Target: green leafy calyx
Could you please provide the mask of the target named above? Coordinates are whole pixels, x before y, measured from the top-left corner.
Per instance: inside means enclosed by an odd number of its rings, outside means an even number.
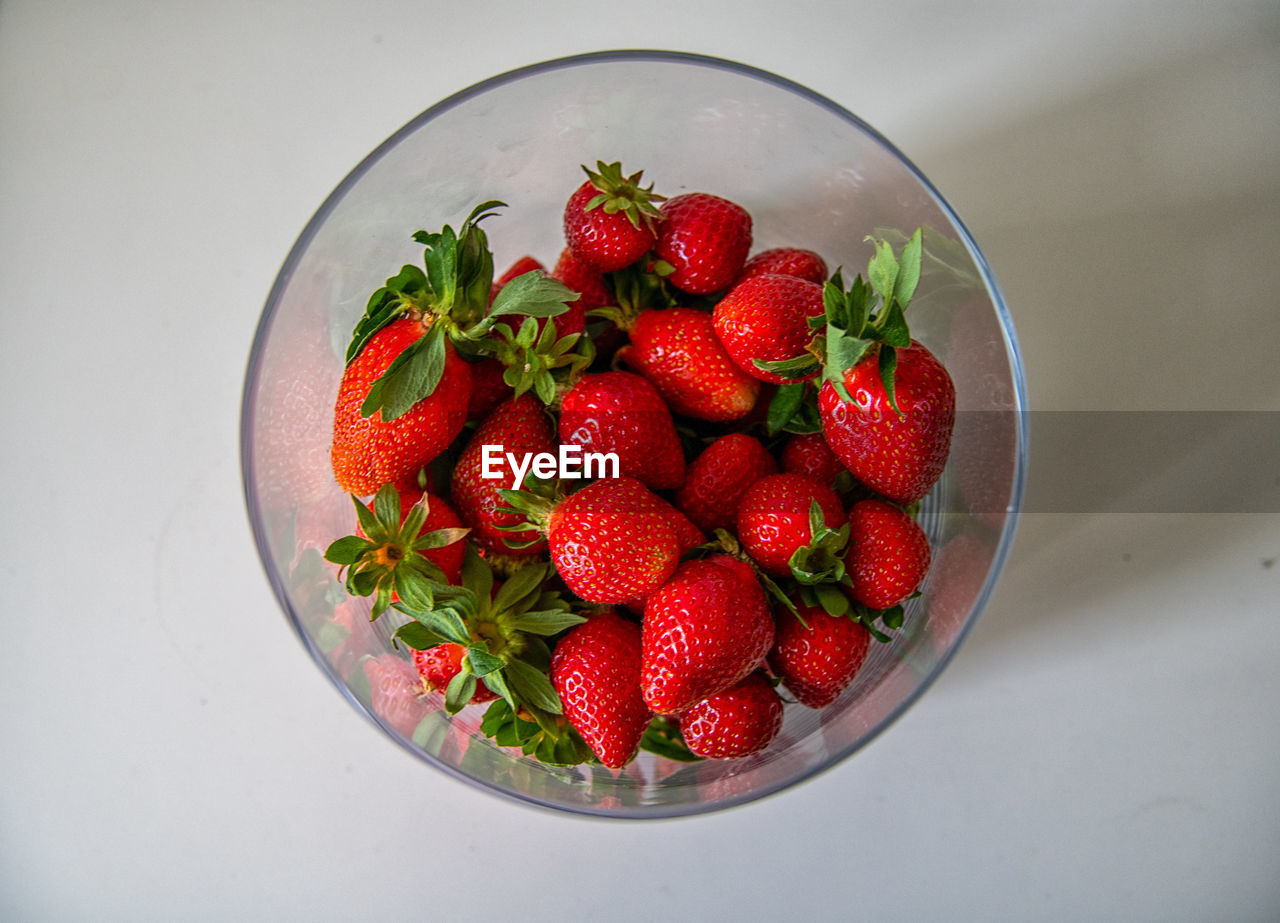
[[[420,319],[425,333],[396,357],[372,388],[360,411],[366,417],[380,411],[384,420],[396,419],[434,391],[443,377],[449,343],[469,359],[492,353],[495,342],[488,334],[499,318],[511,315],[549,317],[561,314],[578,295],[557,281],[535,272],[518,285],[506,284],[490,309],[489,302],[493,279],[493,258],[480,223],[505,204],[495,200],[478,204],[456,232],[447,224],[440,232],[417,231],[412,238],[424,246],[423,266],[406,265],[372,294],[355,328],[345,356],[348,364],[357,357],[373,336],[400,317]]]
[[[461,669],[445,691],[445,706],[451,714],[461,709],[470,699],[479,678],[514,711],[549,719],[562,713],[560,700],[549,680],[550,649],[545,639],[585,621],[557,591],[545,588],[551,566],[545,562],[523,566],[496,589],[493,568],[469,545],[464,561],[461,585],[436,594],[433,607],[419,609],[402,601],[394,607],[411,618],[395,632],[395,639],[415,649],[424,650],[449,642],[466,648]]]
[[[597,168],[594,172],[583,164],[583,170],[598,193],[585,204],[584,211],[590,211],[598,208],[609,214],[622,213],[634,227],[651,229],[655,220],[663,215],[656,203],[665,200],[665,196],[654,193],[652,183],[645,187],[640,186],[643,171],[638,171],[628,176],[624,176],[620,162],[607,163],[597,160]]]
[[[879,377],[892,407],[900,413],[894,392],[895,350],[909,346],[912,338],[904,315],[920,279],[922,232],[918,228],[897,256],[888,241],[868,239],[875,245],[875,254],[869,262],[866,280],[859,275],[847,289],[839,269],[824,286],[824,316],[810,323],[826,328],[819,338],[823,357],[823,380],[831,383],[842,400],[852,400],[844,383],[845,372],[870,356],[877,354]]]
[[[331,543],[325,553],[325,559],[340,566],[340,578],[345,571],[345,587],[351,595],[373,597],[371,618],[376,619],[392,604],[394,594],[406,605],[429,608],[433,606],[437,592],[448,592],[448,581],[441,569],[420,553],[458,542],[470,531],[464,528],[446,528],[419,535],[429,512],[429,498],[425,493],[401,522],[399,494],[393,485],[384,485],[375,495],[372,510],[353,497],[362,535],[348,535]]]

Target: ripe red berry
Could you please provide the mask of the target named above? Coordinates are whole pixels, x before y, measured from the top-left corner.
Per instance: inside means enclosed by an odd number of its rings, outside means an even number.
[[[660,227],[655,249],[656,256],[674,269],[666,278],[671,285],[689,294],[709,294],[729,287],[740,273],[746,261],[752,240],[752,221],[748,212],[738,204],[708,193],[690,193],[671,198],[662,204],[663,221]]]
[[[811,505],[815,500],[820,507],[825,525],[829,528],[838,528],[844,520],[843,506],[832,488],[807,476],[788,473],[780,473],[759,479],[744,493],[738,507],[737,520],[737,535],[745,551],[760,568],[772,576],[784,577],[791,574],[789,560],[797,550],[810,544],[814,538],[810,520]]]
[[[639,183],[643,171],[624,177],[619,163],[608,164],[598,162],[598,172],[585,169],[589,178],[571,195],[564,210],[563,225],[567,245],[577,258],[596,267],[601,272],[617,271],[637,261],[653,246],[655,240],[654,223],[660,213],[655,203],[664,197],[653,195],[651,187],[642,188]]]
[[[896,349],[895,392],[898,410],[892,406],[881,381],[876,354],[866,357],[844,373],[843,383],[852,400],[843,400],[830,381],[824,381],[819,392],[819,408],[824,437],[841,462],[863,483],[876,492],[896,502],[907,505],[923,498],[938,480],[946,464],[955,420],[955,388],[945,368],[925,347],[912,340],[910,347]]]
[[[735,523],[741,498],[757,480],[777,472],[777,463],[757,439],[744,433],[729,433],[712,442],[689,464],[685,484],[676,497],[676,506],[704,531],[710,532],[718,528],[731,528]]]
[[[690,751],[696,755],[714,759],[727,759],[744,757],[765,749],[773,740],[781,728],[783,717],[783,703],[764,673],[757,670],[733,686],[693,706],[679,717],[681,733]]]
[[[787,247],[770,249],[756,254],[748,259],[739,277],[739,281],[752,276],[764,274],[775,274],[793,276],[819,284],[824,283],[828,277],[828,270],[825,262],[819,254],[811,250]]]
[[[776,638],[768,657],[768,666],[798,701],[812,708],[821,708],[833,702],[852,681],[866,659],[872,635],[860,622],[847,616],[831,616],[819,606],[798,605],[799,618],[784,608],[778,607]]]
[[[461,671],[466,649],[457,643],[446,643],[424,651],[412,650],[413,663],[422,680],[424,691],[429,692],[439,692],[443,694],[452,679]],[[497,699],[496,695],[484,684],[483,680],[478,680],[475,691],[469,701],[472,704],[480,704]]]
[[[641,658],[641,631],[639,626],[609,609],[590,616],[586,622],[573,628],[557,643],[550,665],[550,679],[561,700],[564,715],[604,765],[611,768],[620,768],[634,757],[652,715],[640,692]]]
[[[877,499],[867,499],[856,503],[849,512],[850,532],[849,549],[845,557],[845,568],[854,583],[848,592],[852,598],[875,610],[884,610],[901,603],[919,588],[929,568],[931,553],[927,535],[919,524],[902,509]]]
[[[792,276],[766,274],[750,277],[736,284],[716,305],[713,316],[716,334],[733,360],[746,372],[756,378],[777,384],[816,377],[819,371],[817,359],[813,357],[811,372],[798,375],[786,375],[758,366],[755,361],[778,362],[805,357],[814,335],[808,320],[824,315],[822,285]]]

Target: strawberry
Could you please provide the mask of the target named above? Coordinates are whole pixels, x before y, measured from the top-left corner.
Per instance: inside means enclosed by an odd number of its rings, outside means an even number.
[[[787,247],[766,250],[754,255],[747,260],[737,281],[757,275],[774,274],[793,276],[819,284],[824,283],[828,276],[827,264],[819,254],[811,250],[798,248]]]
[[[508,505],[499,497],[499,491],[511,488],[514,476],[507,453],[520,458],[526,453],[556,453],[557,445],[551,420],[540,404],[530,394],[502,402],[479,426],[459,456],[452,472],[451,496],[462,518],[472,530],[471,538],[482,550],[521,558],[539,555],[546,548],[536,531],[514,532],[508,528],[521,522],[521,517],[500,511]],[[490,466],[498,477],[484,477],[484,448],[487,444],[501,446],[498,463]]]
[[[584,312],[613,304],[614,298],[605,281],[602,273],[597,267],[576,257],[570,249],[566,247],[562,251],[550,274],[551,278],[558,280],[572,291],[580,294],[580,299],[573,304]]]
[[[798,605],[796,615],[782,607],[778,607],[776,640],[768,656],[768,666],[798,701],[811,708],[820,708],[832,703],[851,682],[866,659],[871,639],[870,632],[858,621],[848,617],[830,615],[819,606]]]
[[[675,572],[680,555],[702,543],[702,533],[681,513],[634,478],[602,478],[556,502],[524,492],[504,490],[499,494],[511,509],[523,514],[531,525],[545,533],[556,570],[570,590],[588,603],[621,604],[646,595],[661,585]]]
[[[835,454],[858,480],[886,498],[905,505],[923,499],[940,477],[948,458],[955,417],[955,388],[945,368],[925,347],[913,340],[908,347],[895,349],[894,394],[891,398],[884,386],[876,354],[864,358],[843,375],[840,384],[849,397],[842,397],[837,386],[826,380],[818,393],[824,437]]]
[[[715,306],[713,318],[716,333],[731,357],[748,374],[765,381],[781,384],[815,377],[819,370],[817,362],[808,351],[814,335],[809,320],[823,317],[824,310],[822,285],[794,276],[763,274],[749,277],[737,283]]]
[[[351,596],[374,596],[371,617],[376,619],[394,602],[402,600],[416,604],[430,605],[441,584],[456,584],[460,579],[465,545],[461,540],[467,533],[458,516],[444,501],[424,493],[389,484],[380,489],[370,506],[354,501],[358,519],[358,534],[338,539],[328,546],[323,557],[346,571],[345,586]]]
[[[582,446],[584,452],[613,453],[617,456],[619,474],[636,478],[655,490],[680,488],[685,480],[685,458],[669,409],[654,385],[642,376],[627,372],[606,372],[583,376],[562,398],[559,431],[561,443]]]
[[[744,757],[765,749],[781,729],[783,717],[783,702],[762,670],[756,670],[731,687],[694,705],[680,716],[679,725],[684,741],[691,753],[705,758],[727,759]]]
[[[897,258],[888,242],[876,242],[876,254],[868,265],[868,284],[859,275],[847,292],[838,271],[824,289],[826,330],[822,337],[823,379],[817,400],[824,438],[838,458],[859,481],[889,499],[905,505],[923,498],[938,480],[947,462],[955,417],[955,387],[945,368],[927,348],[911,338],[904,313],[919,281],[923,233],[917,230]]]
[[[655,203],[665,197],[652,193],[652,185],[643,188],[639,185],[643,170],[625,178],[619,162],[608,164],[598,160],[596,172],[582,166],[588,178],[569,198],[563,214],[564,233],[569,248],[577,258],[606,273],[618,270],[638,261],[655,243],[654,220],[662,215]]]
[[[705,559],[685,561],[668,581],[648,596],[642,624],[642,690],[646,704],[657,714],[674,715],[740,681],[761,664],[771,645],[774,629],[765,594],[749,564],[724,555],[717,555]]]
[[[609,609],[590,615],[585,623],[573,628],[557,643],[551,659],[550,679],[561,700],[564,716],[605,766],[616,769],[628,763],[635,755],[652,715],[640,694],[641,634],[639,626]]]
[[[445,643],[428,649],[424,651],[412,650],[412,661],[422,681],[424,691],[428,693],[436,691],[443,692],[463,668],[463,659],[468,649],[457,643]],[[474,692],[469,700],[469,704],[480,704],[494,700],[498,697],[479,679]]]
[[[665,278],[673,287],[690,294],[709,294],[729,287],[743,269],[752,241],[752,221],[748,212],[735,202],[707,193],[696,192],[676,196],[665,201],[661,207],[663,217],[655,247],[660,272],[669,268]]]
[[[719,438],[706,447],[689,465],[685,482],[676,498],[676,506],[706,533],[733,526],[741,499],[751,485],[765,476],[777,473],[777,464],[761,443],[753,437],[742,433],[730,433]]]
[[[450,342],[440,341],[445,356],[438,383],[431,394],[415,402],[406,413],[387,419],[380,410],[366,416],[363,411],[373,385],[386,373],[395,359],[424,338],[423,321],[405,317],[378,331],[343,372],[335,405],[331,462],[337,482],[345,491],[360,496],[373,495],[383,484],[412,481],[418,471],[447,448],[465,424],[470,393],[470,365],[458,355]]]
[[[824,484],[833,485],[837,477],[845,468],[826,443],[820,433],[792,434],[783,447],[780,458],[782,471],[806,475]]]
[[[488,334],[500,318],[521,314],[543,317],[564,313],[573,294],[560,283],[532,273],[504,286],[491,306],[487,303],[493,276],[492,256],[479,223],[503,203],[487,201],[473,210],[456,234],[448,225],[439,233],[416,232],[413,239],[424,245],[424,269],[409,264],[373,293],[353,331],[335,404],[331,460],[336,480],[349,494],[370,495],[385,483],[412,482],[418,470],[444,451],[463,427],[470,395],[470,368],[464,358],[477,358],[499,342]]]
[[[767,574],[780,577],[791,575],[790,561],[797,551],[810,545],[816,539],[811,521],[811,507],[816,502],[826,528],[838,528],[844,520],[843,506],[832,488],[805,475],[789,473],[781,473],[760,478],[742,495],[737,514],[737,536],[747,554]]]
[[[845,558],[845,568],[853,582],[847,593],[856,601],[874,610],[886,610],[903,602],[919,588],[929,568],[931,553],[927,536],[917,521],[901,509],[878,499],[866,499],[855,504],[849,512],[850,532],[848,551]]]
[[[468,421],[480,420],[487,416],[501,402],[513,396],[513,390],[504,380],[505,366],[497,359],[491,356],[487,356],[471,364],[471,390],[466,414]]]
[[[722,422],[740,419],[752,409],[758,398],[760,383],[737,367],[715,335],[711,314],[690,308],[672,307],[667,309],[642,311],[630,327],[630,346],[624,346],[617,354],[619,359],[651,381],[675,413],[703,420]]]

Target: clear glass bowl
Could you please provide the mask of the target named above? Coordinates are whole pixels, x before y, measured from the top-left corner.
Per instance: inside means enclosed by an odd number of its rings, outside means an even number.
[[[497,76],[433,105],[377,148],[340,183],[300,234],[269,294],[249,359],[243,402],[242,459],[247,506],[260,555],[279,602],[315,662],[353,706],[404,748],[430,765],[493,792],[554,809],[611,817],[665,817],[716,810],[783,790],[852,755],[902,714],[941,672],[982,610],[1005,562],[1022,493],[1027,454],[1022,367],[1010,317],[983,256],[955,214],[918,170],[876,131],[835,103],[784,79],[740,64],[679,53],[622,50],[550,61]],[[621,773],[598,767],[552,768],[498,747],[477,732],[482,708],[471,706],[449,719],[437,694],[423,697],[405,652],[390,645],[388,618],[369,624],[367,600],[349,600],[320,556],[330,541],[353,530],[351,502],[332,480],[328,456],[332,409],[346,343],[370,293],[402,265],[422,258],[411,232],[457,224],[481,201],[498,198],[510,206],[485,225],[499,270],[527,252],[550,266],[563,246],[559,218],[566,196],[583,179],[579,165],[617,159],[668,195],[700,189],[743,203],[754,215],[755,250],[788,244],[816,250],[851,276],[864,271],[871,251],[864,238],[928,229],[925,271],[909,312],[913,334],[945,362],[957,385],[957,424],[948,469],[920,512],[934,551],[934,564],[897,640],[876,646],[856,680],[835,704],[819,711],[790,705],[779,737],[766,752],[744,759],[683,764],[644,753]]]

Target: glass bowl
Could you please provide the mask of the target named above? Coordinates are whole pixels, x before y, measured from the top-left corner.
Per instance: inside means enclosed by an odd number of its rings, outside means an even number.
[[[940,674],[983,609],[1005,561],[1023,488],[1027,454],[1022,366],[1009,314],[982,254],[955,214],[920,172],[875,130],[835,103],[780,77],[740,64],[682,53],[622,51],[575,56],[511,71],[457,93],[420,114],[366,157],[321,205],[286,258],[265,305],[249,359],[243,400],[242,465],[249,518],[269,582],[311,657],[352,705],[399,745],[427,764],[492,792],[548,808],[608,817],[671,817],[734,806],[784,789],[846,759],[896,720]],[[850,277],[867,269],[870,234],[891,238],[926,228],[926,259],[909,315],[913,334],[948,366],[957,387],[957,421],[948,467],[919,512],[935,558],[921,593],[909,602],[904,626],[891,643],[876,645],[851,687],[825,710],[789,705],[780,734],[767,751],[742,759],[682,764],[644,752],[621,772],[595,766],[553,768],[497,746],[478,731],[482,707],[469,706],[450,719],[437,693],[423,695],[405,649],[391,644],[386,617],[370,624],[368,599],[348,599],[322,554],[331,540],[354,531],[351,500],[333,481],[328,456],[332,411],[346,343],[370,293],[402,265],[422,259],[413,231],[459,224],[478,202],[497,198],[510,206],[485,224],[498,272],[527,252],[551,266],[563,245],[559,217],[568,194],[597,160],[619,160],[667,195],[706,190],[744,204],[754,217],[754,251],[787,244],[816,250]]]

